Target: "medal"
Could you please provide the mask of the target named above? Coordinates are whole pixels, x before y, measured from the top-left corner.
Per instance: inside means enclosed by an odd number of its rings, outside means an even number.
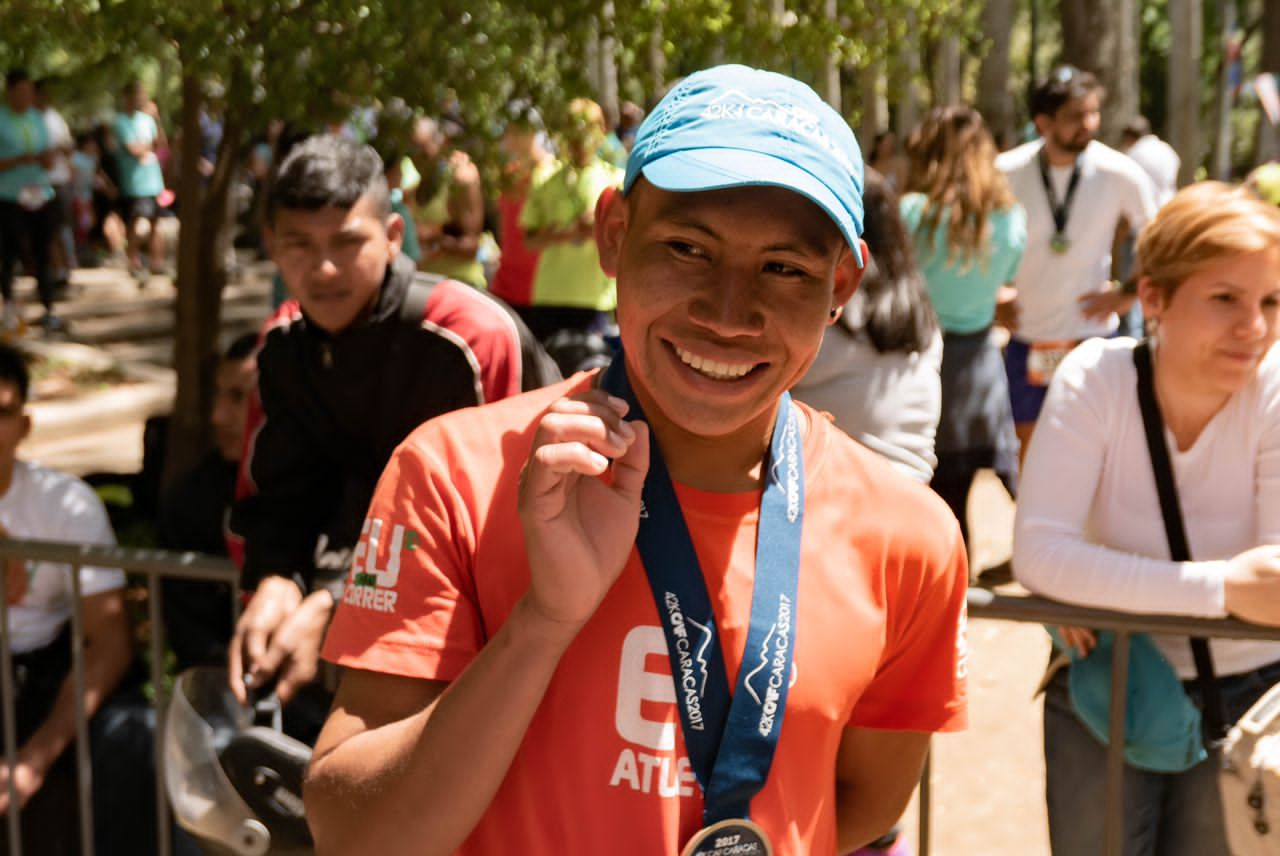
[[[737,819],[730,819],[715,823],[702,829],[692,837],[682,852],[682,856],[772,856],[772,848],[764,831],[757,825],[749,820]]]
[[[749,821],[751,801],[767,781],[787,705],[795,647],[804,499],[803,453],[797,409],[785,391],[780,399],[764,471],[750,617],[742,662],[732,692],[724,663],[719,630],[691,536],[658,444],[653,443],[642,495],[646,513],[640,518],[636,544],[663,628],[674,682],[675,698],[690,763],[704,797],[703,828],[685,849],[686,856],[765,856],[772,852],[761,829]],[[602,377],[601,388],[629,402],[631,419],[645,418],[627,378],[624,353],[619,352]]]
[[[1060,255],[1067,253],[1072,245],[1067,235],[1067,225],[1071,205],[1081,176],[1081,164],[1079,156],[1075,161],[1068,183],[1064,200],[1059,200],[1051,182],[1046,152],[1041,148],[1038,157],[1039,169],[1054,225],[1054,233],[1050,241],[1050,247],[1053,253]]]

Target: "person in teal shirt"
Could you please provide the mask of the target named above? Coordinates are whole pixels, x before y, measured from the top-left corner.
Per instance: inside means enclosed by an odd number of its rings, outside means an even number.
[[[52,156],[43,115],[35,107],[35,84],[24,69],[14,68],[7,72],[4,104],[0,106],[0,295],[4,303],[0,326],[9,333],[19,328],[19,313],[13,299],[13,285],[16,263],[25,247],[34,263],[38,292],[46,311],[41,323],[47,331],[61,330],[65,325],[53,314],[54,280],[50,254],[51,242],[57,222],[53,188],[47,172]]]
[[[134,80],[125,86],[123,93],[123,110],[115,115],[112,130],[118,144],[117,155],[122,213],[128,227],[127,255],[130,272],[144,284],[146,278],[141,257],[142,243],[147,240],[151,273],[156,274],[163,272],[164,245],[161,233],[155,226],[158,213],[157,197],[163,193],[165,185],[157,150],[168,146],[163,127],[158,121],[158,109],[139,80]]]
[[[979,468],[994,468],[1012,496],[1016,489],[1018,447],[1002,357],[991,335],[998,291],[1014,279],[1026,241],[1026,216],[995,164],[995,145],[978,111],[964,105],[952,105],[933,109],[907,141],[908,170],[900,211],[913,238],[916,257],[943,333],[941,418],[936,437],[937,467],[931,484],[955,512],[967,542],[966,510],[969,491]]]

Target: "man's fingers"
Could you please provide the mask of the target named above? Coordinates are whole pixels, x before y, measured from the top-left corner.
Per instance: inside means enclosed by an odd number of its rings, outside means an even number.
[[[619,419],[602,419],[593,414],[548,413],[541,420],[535,448],[548,444],[559,444],[574,442],[587,444],[592,450],[609,457],[620,456],[634,439],[635,433],[631,425]]]
[[[526,484],[536,497],[558,488],[566,475],[577,474],[597,477],[608,470],[609,459],[582,443],[558,443],[542,446],[535,450],[527,472]]]
[[[634,439],[624,454],[614,460],[614,488],[623,494],[640,497],[649,467],[650,455],[650,439],[649,426],[642,422],[633,422]]]
[[[279,671],[282,664],[290,654],[293,641],[293,633],[286,627],[275,633],[261,655],[250,660],[249,665],[249,672],[254,679],[255,685],[259,686],[266,682]]]
[[[242,629],[243,625],[243,616],[241,621],[236,627],[228,653],[228,684],[237,701],[243,704],[247,702],[247,696],[243,681],[244,674],[242,653],[243,637]]]

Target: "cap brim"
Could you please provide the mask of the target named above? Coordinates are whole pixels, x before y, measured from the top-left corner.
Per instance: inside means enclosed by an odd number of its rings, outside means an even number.
[[[852,250],[859,268],[864,264],[857,232],[851,216],[828,187],[810,173],[785,160],[770,155],[739,149],[706,148],[676,152],[646,163],[641,172],[647,181],[661,189],[674,192],[692,192],[750,186],[775,186],[794,191],[810,199],[832,218]]]

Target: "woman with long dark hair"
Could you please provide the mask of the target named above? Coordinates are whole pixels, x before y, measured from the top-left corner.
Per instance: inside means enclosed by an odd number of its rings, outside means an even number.
[[[996,150],[980,115],[969,106],[953,105],[932,110],[908,140],[907,192],[901,200],[901,213],[912,233],[916,257],[943,332],[942,381],[942,412],[936,439],[938,462],[932,485],[954,510],[968,543],[967,500],[976,473],[980,468],[993,467],[1012,495],[1016,487],[1018,451],[1003,362],[991,336],[998,290],[1013,279],[1026,241],[1026,218],[994,163]]]
[[[937,324],[912,254],[911,241],[899,215],[897,197],[882,176],[869,169],[864,190],[865,228],[863,236],[871,255],[861,284],[826,333],[816,360],[794,391],[797,398],[832,414],[837,425],[848,434],[889,459],[900,471],[922,482],[928,482],[934,470],[934,435],[938,422],[941,397],[939,374],[941,350]]]

